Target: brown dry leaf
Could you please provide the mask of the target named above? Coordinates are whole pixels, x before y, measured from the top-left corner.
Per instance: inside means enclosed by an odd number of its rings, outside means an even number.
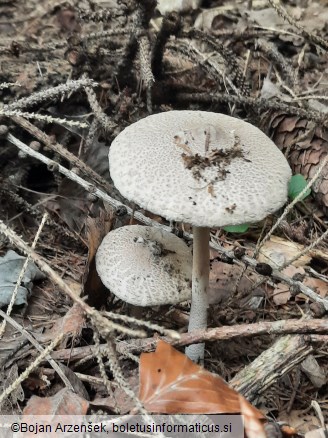
[[[215,252],[211,250],[211,257],[208,294],[208,298],[209,304],[223,303],[233,294],[235,293],[235,286],[238,282],[237,292],[243,292],[248,291],[252,286],[255,283],[261,278],[256,272],[247,272],[247,275],[243,275],[239,281],[241,270],[240,266],[227,264],[215,259],[219,255]]]
[[[32,374],[30,374],[26,379],[23,384],[25,388],[27,388],[31,391],[35,391],[37,390],[42,392],[43,391],[50,385],[50,382],[47,376],[43,374],[43,368],[35,370]]]
[[[102,210],[99,216],[95,219],[88,217],[87,220],[87,232],[86,230],[88,245],[88,259],[83,278],[84,292],[89,295],[88,300],[88,304],[97,308],[106,302],[106,299],[108,295],[107,290],[101,281],[96,270],[95,263],[95,256],[98,248],[105,235],[109,232],[112,226],[112,216],[108,213]]]
[[[304,434],[312,430],[316,427],[320,427],[320,423],[318,419],[317,419],[315,415],[307,414],[300,410],[292,410],[289,414],[282,412],[279,416],[279,421],[288,424],[296,429],[300,434]]]
[[[327,437],[327,431],[328,425],[327,423],[326,429],[321,428],[310,431],[305,434],[304,438],[323,438]]]
[[[305,270],[301,267],[296,267],[292,265],[290,265],[288,266],[282,270],[282,273],[290,277],[291,279],[294,275],[298,274],[301,274],[302,276],[305,274]]]
[[[66,388],[64,388],[52,397],[46,397],[42,398],[37,396],[32,396],[23,411],[23,415],[86,415],[89,405],[88,401],[75,394]]]
[[[291,241],[286,240],[282,238],[276,236],[272,236],[261,248],[258,260],[260,262],[266,263],[277,269],[289,261],[301,251],[304,249],[304,246]],[[308,265],[312,258],[308,255],[304,255],[292,263],[296,267]]]
[[[140,382],[139,397],[147,410],[154,413],[171,414],[212,414],[225,413],[230,414],[239,413],[244,416],[245,431],[248,438],[266,438],[263,423],[265,419],[261,412],[254,407],[241,395],[231,388],[218,376],[209,372],[163,341],[159,341],[155,352],[142,354],[140,360]]]
[[[328,296],[328,284],[324,281],[323,280],[311,277],[307,277],[303,280],[303,284],[317,292],[323,298],[324,298]]]
[[[278,283],[275,287],[270,295],[276,305],[283,305],[287,303],[290,299],[291,298],[290,287],[287,285],[283,283]],[[291,278],[296,274],[304,274],[305,272],[303,268],[299,267],[298,268],[292,265],[287,266],[282,272],[283,273]]]
[[[89,401],[90,399],[89,395],[83,383],[80,379],[75,373],[75,372],[65,365],[61,363],[58,364],[61,369],[63,373],[67,378],[72,386],[73,389],[75,394],[78,395],[84,399]]]
[[[290,300],[291,296],[290,290],[289,286],[284,284],[285,283],[278,283],[275,287],[271,295],[274,303],[277,305],[283,305],[287,303]]]
[[[60,333],[64,333],[67,337],[71,336],[76,337],[80,336],[81,331],[85,324],[85,315],[82,309],[78,304],[74,304],[64,317],[58,319],[51,329],[38,337],[38,338],[44,342],[54,339]],[[61,343],[60,348],[66,348],[67,339]]]
[[[97,409],[104,409],[111,412],[115,413],[116,408],[120,414],[123,415],[128,413],[135,408],[135,402],[129,397],[127,397],[126,393],[121,387],[117,386],[113,391],[113,396],[103,397],[97,396],[90,404],[91,408],[95,407]],[[130,388],[136,393],[138,392],[139,380],[138,375],[132,375],[126,379],[128,383]]]
[[[328,378],[326,375],[324,368],[321,367],[316,359],[313,355],[310,355],[305,358],[301,364],[301,369],[307,376],[310,380],[313,385],[317,388],[321,388],[323,386],[328,382]]]

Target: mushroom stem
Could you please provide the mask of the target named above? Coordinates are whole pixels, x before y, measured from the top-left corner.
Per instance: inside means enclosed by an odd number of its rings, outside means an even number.
[[[207,327],[207,309],[208,305],[207,292],[209,281],[209,241],[210,229],[206,227],[199,227],[193,226],[193,261],[192,284],[192,296],[188,332],[197,329],[202,329]],[[203,363],[204,359],[204,354],[205,344],[203,343],[190,345],[186,349],[186,355],[192,360],[197,363]]]

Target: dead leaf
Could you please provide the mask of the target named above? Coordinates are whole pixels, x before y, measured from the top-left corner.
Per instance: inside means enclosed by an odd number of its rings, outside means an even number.
[[[289,414],[282,412],[279,416],[279,421],[288,424],[296,429],[300,434],[308,432],[315,427],[320,427],[320,423],[318,419],[317,419],[315,415],[308,414],[301,410],[292,410]]]
[[[237,292],[243,293],[250,290],[254,283],[256,283],[261,277],[255,272],[248,272],[239,279],[241,271],[240,267],[236,265],[231,265],[215,259],[210,261],[210,272],[209,279],[208,298],[209,304],[224,303],[231,296],[235,293],[235,287],[238,281]],[[216,252],[211,254],[215,257]]]
[[[272,293],[272,297],[273,301],[276,305],[283,305],[287,303],[290,300],[291,296],[290,290],[289,286],[283,283],[278,283],[275,287]]]
[[[31,391],[35,391],[37,390],[42,392],[43,391],[50,386],[50,382],[47,376],[43,373],[43,368],[39,368],[36,370],[27,377],[23,383],[24,387],[25,388],[29,389]]]
[[[26,259],[26,257],[21,256],[11,249],[2,257],[0,257],[0,307],[2,307],[9,304],[19,276]],[[45,275],[36,267],[32,261],[29,261],[23,278],[19,287],[15,301],[15,305],[27,304],[27,298],[32,289],[34,280],[44,279]]]
[[[119,413],[123,415],[128,413],[135,408],[135,402],[129,397],[127,397],[126,393],[121,387],[117,386],[117,387],[113,389],[113,396],[103,397],[96,397],[90,404],[91,408],[94,407],[97,409],[104,409],[111,412],[115,413],[116,408]],[[137,375],[132,375],[126,379],[131,389],[136,393],[138,392],[138,387],[139,383]]]
[[[88,245],[88,259],[83,278],[84,291],[88,296],[88,304],[94,307],[98,308],[107,301],[108,291],[101,281],[96,269],[95,262],[95,256],[98,248],[105,235],[109,232],[112,227],[112,217],[109,213],[105,213],[102,209],[100,216],[94,219],[89,217],[87,219],[87,232],[86,230]]]
[[[321,428],[310,431],[305,434],[304,438],[325,438],[327,437],[327,433],[328,423],[325,429]]]
[[[261,248],[258,260],[260,262],[267,263],[271,265],[275,269],[279,268],[289,261],[301,251],[304,249],[304,246],[296,243],[276,236],[272,236]],[[294,260],[293,265],[297,267],[308,265],[312,258],[308,255],[304,255],[295,261]]]
[[[90,403],[66,388],[64,388],[52,397],[46,397],[42,398],[37,396],[32,396],[23,411],[23,415],[86,415]]]
[[[67,340],[68,337],[76,337],[80,336],[81,331],[85,324],[85,315],[82,309],[78,304],[74,304],[64,317],[58,319],[50,330],[45,332],[44,334],[38,336],[38,339],[46,342],[55,338],[60,333],[67,335],[67,338],[61,343],[60,348],[66,348]]]
[[[301,364],[301,369],[308,377],[316,388],[320,388],[327,383],[327,377],[323,368],[322,369],[313,355],[310,355],[306,357],[306,358]]]
[[[72,386],[74,390],[76,395],[78,395],[83,398],[83,399],[88,400],[90,399],[87,391],[83,383],[77,376],[74,371],[70,369],[70,368],[63,364],[58,364],[62,370],[64,374],[68,379]]]
[[[212,414],[225,413],[229,414],[240,413],[244,416],[245,430],[248,438],[266,438],[263,423],[266,418],[241,395],[231,388],[218,376],[209,372],[163,341],[159,341],[155,352],[142,354],[140,360],[140,382],[139,397],[147,410],[154,413],[173,414]]]
[[[315,278],[311,277],[307,277],[303,280],[303,284],[317,292],[322,298],[324,298],[328,296],[328,283],[320,279]]]

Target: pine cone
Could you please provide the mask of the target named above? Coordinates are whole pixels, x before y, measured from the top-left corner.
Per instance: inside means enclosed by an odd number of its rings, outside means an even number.
[[[268,124],[269,134],[275,143],[284,153],[288,150],[288,159],[294,174],[300,173],[308,180],[313,177],[322,161],[328,153],[328,129],[318,126],[313,122],[301,118],[297,116],[292,116],[277,112],[266,118]],[[326,165],[318,178],[312,187],[312,192],[326,214],[328,214],[328,165]]]

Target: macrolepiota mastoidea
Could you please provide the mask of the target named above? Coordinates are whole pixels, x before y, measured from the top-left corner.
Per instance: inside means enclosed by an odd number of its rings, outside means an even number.
[[[149,116],[125,128],[114,140],[110,148],[109,157],[110,173],[115,185],[122,195],[149,211],[170,220],[188,223],[193,226],[193,256],[192,297],[190,315],[189,330],[207,327],[207,292],[209,273],[209,238],[210,228],[256,222],[279,209],[286,201],[291,170],[285,157],[270,139],[261,130],[246,122],[223,114],[201,111],[187,111],[181,110],[162,113]],[[204,360],[204,344],[187,346],[186,354],[194,361]]]
[[[104,285],[119,298],[128,303],[139,306],[150,306],[179,303],[190,299],[191,295],[192,257],[191,250],[183,240],[172,234],[159,228],[137,225],[128,225],[111,231],[106,235],[98,249],[96,256],[96,269]]]

